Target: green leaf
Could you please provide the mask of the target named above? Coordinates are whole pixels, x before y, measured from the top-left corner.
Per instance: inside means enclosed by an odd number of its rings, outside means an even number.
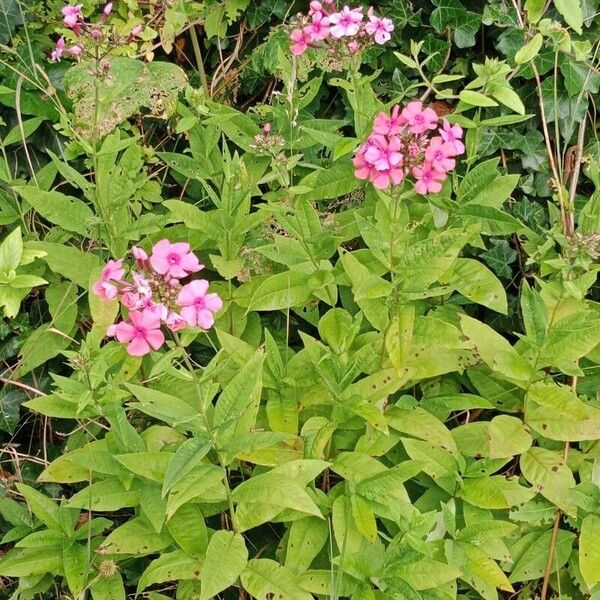
[[[454,457],[448,452],[423,441],[404,438],[402,443],[410,457],[423,465],[422,470],[430,476],[435,482],[439,486],[450,494],[454,493],[458,479],[458,466]]]
[[[94,213],[85,203],[77,198],[65,195],[55,191],[50,192],[41,190],[33,186],[25,186],[14,188],[42,217],[54,224],[58,225],[64,229],[87,236],[89,228],[94,219]]]
[[[248,306],[248,310],[261,311],[266,311],[286,309],[305,305],[312,298],[312,294],[309,284],[310,273],[295,271],[286,271],[284,272],[275,274],[268,277],[256,288]]]
[[[576,485],[572,472],[559,453],[539,447],[532,447],[520,457],[520,466],[523,475],[536,491],[569,515],[575,515],[577,511],[576,507],[571,497],[571,489]]]
[[[23,252],[23,245],[20,228],[18,227],[7,235],[0,245],[0,270],[9,271],[17,269],[20,263]]]
[[[333,163],[329,168],[320,168],[307,175],[297,184],[299,188],[307,188],[311,191],[300,194],[300,198],[304,200],[314,201],[316,200],[320,201],[330,199],[338,198],[350,193],[360,185],[360,181],[354,175],[354,168],[350,160],[343,158]]]
[[[600,409],[582,402],[572,391],[569,387],[552,383],[537,382],[531,386],[526,398],[525,422],[533,429],[544,437],[559,441],[572,441],[597,440],[600,436]]]
[[[522,356],[512,347],[508,341],[487,325],[466,315],[460,315],[461,329],[477,354],[492,370],[496,370],[523,387],[528,383],[532,373],[532,368]]]
[[[532,489],[521,486],[516,478],[509,478],[499,475],[497,476],[488,476],[465,480],[459,494],[466,502],[480,508],[489,509],[505,509],[522,504],[534,497],[535,493]]]
[[[189,555],[199,558],[205,556],[207,545],[208,547],[208,536],[203,514],[197,504],[188,503],[180,507],[170,518],[167,523],[168,532],[180,548]]]
[[[497,101],[511,109],[520,115],[525,115],[525,107],[519,96],[508,84],[507,86],[495,87],[491,92],[491,94]]]
[[[66,580],[72,594],[77,595],[81,593],[85,586],[85,575],[89,568],[88,559],[88,552],[84,545],[76,543],[67,542],[63,550],[63,567]]]
[[[546,570],[553,533],[551,529],[542,533],[538,531],[530,534],[518,541],[520,553],[516,558],[515,565],[510,576],[510,581],[514,583],[535,580],[543,577]],[[550,570],[551,574],[564,567],[570,556],[575,534],[559,528],[554,546],[554,552]],[[520,548],[523,544],[525,548]]]
[[[139,496],[137,491],[127,490],[119,480],[115,479],[109,479],[101,481],[95,482],[72,496],[68,501],[68,505],[74,507],[97,511],[115,511],[127,507],[137,506],[139,502]]]
[[[176,451],[168,465],[164,478],[162,488],[162,497],[166,496],[171,487],[198,464],[211,449],[211,445],[209,441],[203,438],[196,437],[186,440]]]
[[[528,20],[532,23],[537,23],[543,15],[546,2],[546,0],[526,0],[525,5],[525,9],[527,13]]]
[[[207,600],[230,587],[235,583],[247,564],[248,554],[244,539],[240,534],[228,531],[220,530],[214,533],[209,542],[204,563],[200,600]]]
[[[480,27],[482,18],[480,13],[466,10],[459,0],[434,0],[433,3],[437,8],[431,13],[430,23],[439,34],[448,29],[454,33],[454,41],[459,49],[474,46],[476,42],[475,36]]]
[[[6,577],[28,577],[50,573],[57,576],[62,570],[62,554],[59,549],[53,552],[49,552],[47,547],[34,547],[36,548],[13,549],[6,553],[0,560],[0,573]]]
[[[450,285],[467,298],[477,303],[503,314],[507,314],[507,302],[506,293],[503,285],[497,277],[484,265],[480,262],[473,259],[459,258],[456,262],[453,269]]]
[[[574,29],[577,34],[582,35],[583,15],[581,5],[581,0],[554,0],[554,6],[563,17],[568,25]]]
[[[144,517],[134,517],[112,531],[104,541],[99,551],[109,554],[128,554],[142,556],[158,552],[167,547],[171,542],[169,536],[157,533],[152,526]]]
[[[579,567],[584,580],[589,589],[593,589],[600,581],[600,547],[598,543],[600,539],[600,517],[593,514],[588,514],[583,520],[581,525],[579,543]]]
[[[183,552],[178,550],[176,551],[164,554],[151,562],[139,578],[137,589],[138,594],[149,586],[170,581],[191,580],[200,580],[201,576],[202,561],[196,558],[187,555]]]
[[[532,442],[531,436],[526,432],[520,419],[506,415],[498,415],[488,422],[481,421],[465,424],[453,429],[452,434],[457,445],[463,455],[477,457],[488,457],[493,459],[502,458],[509,458],[527,451],[530,447]]]
[[[442,586],[446,583],[454,580],[461,575],[460,570],[453,566],[425,558],[420,561],[408,564],[394,565],[386,571],[386,577],[388,574],[399,577],[405,581],[415,590],[419,591]]]
[[[518,50],[515,56],[515,60],[516,64],[524,64],[533,60],[537,55],[543,44],[543,36],[538,32],[534,37],[527,42],[523,47]]]
[[[246,591],[258,600],[272,600],[276,598],[283,598],[287,600],[312,600],[313,596],[301,588],[292,573],[285,567],[270,559],[254,559],[249,561],[247,566],[241,575],[241,582]]]
[[[490,98],[486,95],[482,93],[470,90],[462,90],[459,94],[459,99],[464,102],[472,106],[479,107],[493,107],[498,106],[497,102]]]
[[[213,415],[213,424],[218,431],[217,436],[223,444],[227,444],[235,438],[248,433],[255,423],[260,401],[262,386],[262,369],[265,356],[264,352],[258,350],[239,372],[224,388],[216,403]]]
[[[90,588],[93,600],[126,600],[126,596],[122,578],[120,573],[116,573],[109,577],[104,577],[94,578],[90,583]]]
[[[325,545],[329,536],[329,529],[327,524],[324,520],[314,517],[306,517],[293,522],[289,530],[289,534],[287,542],[285,565],[290,571],[297,575],[308,570],[313,561]]]
[[[65,531],[59,515],[59,506],[52,500],[40,492],[31,487],[24,484],[17,483],[16,486],[18,491],[25,499],[32,513],[43,523],[50,529],[61,531],[65,533],[70,533],[70,531]]]

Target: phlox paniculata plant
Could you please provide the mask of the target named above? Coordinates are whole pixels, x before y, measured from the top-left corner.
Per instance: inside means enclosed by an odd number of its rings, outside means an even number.
[[[354,55],[373,43],[382,45],[391,39],[391,34],[394,30],[393,22],[389,18],[381,17],[375,14],[373,8],[369,8],[365,19],[363,6],[351,8],[346,5],[340,10],[336,10],[333,0],[325,0],[321,2],[314,0],[310,3],[308,14],[297,14],[297,26],[290,33],[292,55],[301,56],[309,47],[326,48],[332,55],[344,51]]]
[[[217,293],[208,293],[209,281],[201,279],[183,283],[184,279],[205,268],[186,242],[172,243],[165,239],[154,244],[150,256],[141,248],[133,247],[131,253],[135,261],[135,267],[127,271],[123,259],[109,260],[103,269],[100,279],[93,284],[93,292],[103,300],[108,301],[118,298],[127,313],[127,318],[108,327],[107,335],[125,344],[130,355],[142,356],[153,350],[157,350],[166,342],[162,329],[163,325],[173,333],[189,326],[199,327],[206,330],[214,325],[214,314],[221,310],[223,303]]]
[[[95,22],[87,21],[82,12],[83,4],[67,5],[61,9],[63,25],[69,30],[70,44],[61,34],[49,58],[56,63],[61,60],[64,54],[78,59],[88,54],[97,59],[96,50],[103,46],[111,48],[128,44],[138,38],[143,29],[143,24],[134,25],[126,36],[118,34],[107,22],[113,9],[113,3],[109,2],[105,5],[99,18]]]
[[[391,114],[381,113],[375,118],[372,130],[366,142],[359,147],[353,161],[356,177],[363,180],[369,180],[376,188],[381,189],[399,185],[408,175],[415,178],[414,190],[421,195],[439,192],[448,173],[454,169],[456,164],[456,157],[464,153],[463,132],[459,124],[452,125],[445,119],[440,120],[436,112],[430,107],[425,108],[420,100],[408,103],[402,110],[397,104],[392,110]]]

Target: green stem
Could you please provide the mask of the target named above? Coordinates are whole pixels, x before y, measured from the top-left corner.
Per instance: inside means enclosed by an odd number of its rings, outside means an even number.
[[[201,49],[195,25],[190,28],[190,36],[195,57],[197,68],[204,91],[207,98],[211,97],[210,89],[208,83],[206,72],[204,67]]]
[[[188,371],[192,378],[199,404],[199,412],[204,424],[208,438],[216,453],[219,464],[223,470],[225,476],[224,479],[231,523],[233,531],[239,534],[239,526],[237,522],[231,488],[229,484],[229,473],[223,457],[222,453],[219,449],[218,442],[214,433],[211,428],[205,413],[204,398],[200,382],[197,377],[196,372],[188,354],[183,346],[177,333],[173,332],[173,336],[177,346],[182,352],[182,357]]]

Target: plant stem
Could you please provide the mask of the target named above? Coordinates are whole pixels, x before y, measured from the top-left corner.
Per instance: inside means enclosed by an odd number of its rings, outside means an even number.
[[[551,537],[549,550],[542,586],[540,600],[546,600],[547,598],[549,582],[549,578],[552,570],[552,566],[554,559],[556,544],[560,526],[561,514],[560,508],[557,510]],[[564,448],[563,455],[563,459],[566,464],[569,453],[569,442],[566,442]],[[577,376],[572,377],[571,388],[574,394],[576,393],[577,383]]]
[[[208,421],[204,408],[204,396],[193,365],[187,352],[183,346],[177,333],[173,332],[173,336],[177,346],[181,349],[183,360],[189,373],[192,378],[199,404],[199,412],[206,430],[208,438],[216,453],[219,463],[225,475],[224,480],[226,489],[226,493],[232,528],[234,532],[239,533],[239,528],[236,517],[233,499],[228,477],[228,470],[220,450],[219,451],[218,442]]]
[[[197,69],[200,77],[203,89],[207,98],[211,98],[210,90],[203,62],[203,59],[200,45],[195,25],[190,28],[190,36],[195,57]]]

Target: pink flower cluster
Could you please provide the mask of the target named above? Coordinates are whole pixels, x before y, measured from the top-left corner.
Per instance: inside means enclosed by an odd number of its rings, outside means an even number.
[[[455,168],[455,157],[465,152],[462,128],[458,125],[452,125],[444,119],[440,122],[437,113],[431,108],[424,108],[420,101],[412,101],[401,110],[397,104],[389,115],[382,112],[375,118],[372,131],[366,142],[360,146],[353,160],[356,178],[371,181],[376,188],[383,189],[391,185],[399,185],[410,173],[415,179],[415,191],[419,194],[436,193],[440,191],[449,171]]]
[[[204,268],[185,242],[172,243],[164,239],[154,245],[150,256],[141,248],[133,247],[131,251],[136,263],[136,269],[130,271],[127,278],[122,259],[109,261],[103,269],[100,279],[93,284],[92,291],[103,300],[107,301],[118,297],[122,305],[128,312],[127,319],[110,326],[106,334],[127,345],[127,352],[133,356],[142,356],[161,347],[166,340],[160,326],[164,323],[168,330],[175,332],[188,326],[196,326],[206,330],[214,325],[214,314],[221,310],[223,303],[217,293],[208,293],[209,282],[201,279],[182,284],[181,280]]]
[[[345,47],[350,54],[354,54],[373,42],[382,45],[391,39],[391,34],[394,30],[393,22],[388,18],[376,16],[372,7],[368,9],[366,21],[361,7],[350,8],[347,4],[339,11],[334,10],[334,0],[311,0],[308,15],[299,14],[298,19],[300,26],[291,32],[290,37],[292,42],[291,50],[294,55],[301,55],[310,47],[318,47],[328,43],[331,52],[335,52],[340,46]]]
[[[63,23],[74,35],[76,43],[68,48],[64,37],[62,35],[57,41],[55,47],[50,56],[51,60],[57,62],[61,60],[64,53],[79,58],[84,51],[86,46],[86,40],[90,40],[97,44],[105,40],[105,34],[103,31],[103,27],[112,11],[114,3],[110,2],[103,7],[102,13],[98,22],[93,24],[86,22],[82,12],[83,4],[69,5],[64,6],[61,10],[63,17]],[[142,29],[142,25],[137,25],[131,31],[128,38],[124,40],[119,40],[120,43],[126,43],[138,36]]]

